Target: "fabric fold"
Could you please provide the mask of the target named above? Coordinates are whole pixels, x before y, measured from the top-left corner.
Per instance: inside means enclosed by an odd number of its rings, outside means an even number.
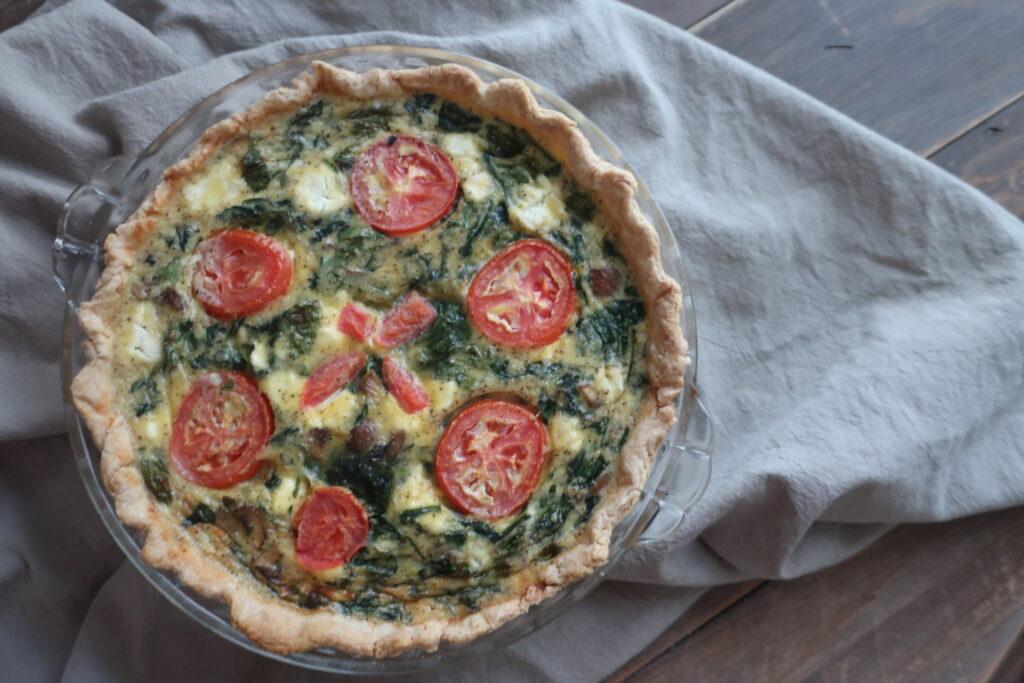
[[[707,494],[670,539],[632,551],[598,590],[563,616],[517,644],[445,671],[451,679],[593,680],[614,671],[671,624],[707,585],[756,577],[792,577],[835,563],[859,551],[898,522],[939,520],[1024,503],[1024,224],[955,178],[779,81],[659,20],[608,0],[503,4],[356,2],[312,6],[286,2],[242,11],[233,3],[73,0],[47,3],[28,20],[0,34],[0,182],[0,230],[7,248],[0,274],[0,439],[6,439],[0,461],[0,577],[18,596],[0,608],[0,651],[25,680],[52,679],[69,653],[64,681],[204,678],[326,681],[235,647],[186,618],[120,559],[87,501],[64,437],[28,440],[64,430],[59,372],[62,299],[50,276],[49,248],[61,202],[105,157],[138,152],[195,102],[242,75],[285,58],[334,47],[388,43],[441,48],[496,61],[554,90],[592,119],[618,144],[650,188],[680,242],[695,298],[700,355],[697,382],[718,423],[713,478]],[[96,578],[119,568],[101,589]]]

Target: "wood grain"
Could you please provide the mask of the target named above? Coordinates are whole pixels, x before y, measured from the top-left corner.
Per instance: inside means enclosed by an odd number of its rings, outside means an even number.
[[[929,154],[994,112],[1024,91],[1024,59],[1020,58],[1024,42],[1024,0],[762,0],[734,3],[712,21],[700,24],[697,35],[798,87],[880,133],[921,154]]]
[[[991,197],[1017,216],[1024,219],[1024,96],[1019,98],[994,115],[983,121],[975,128],[952,144],[945,147],[932,156],[932,161],[961,178]],[[1024,47],[1024,25],[1022,25],[1022,47]]]
[[[754,580],[746,582],[713,587],[703,594],[685,613],[646,648],[615,673],[606,679],[604,683],[620,683],[639,671],[670,649],[712,620],[720,616],[732,606],[766,583],[762,580]]]
[[[704,681],[943,681],[976,680],[993,656],[1015,634],[1024,614],[1024,507],[933,525],[909,525],[898,528],[863,553],[841,565],[791,582],[766,584],[644,668],[635,679],[653,682],[687,680]]]

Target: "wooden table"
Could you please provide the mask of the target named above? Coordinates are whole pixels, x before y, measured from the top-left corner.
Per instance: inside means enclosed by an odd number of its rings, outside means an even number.
[[[663,681],[1024,681],[1024,506],[940,524],[901,526],[846,563],[789,582],[755,581],[711,589],[666,632],[608,680]],[[777,76],[937,164],[992,197],[1018,217],[1024,217],[1024,0],[627,0],[632,4],[679,26]]]

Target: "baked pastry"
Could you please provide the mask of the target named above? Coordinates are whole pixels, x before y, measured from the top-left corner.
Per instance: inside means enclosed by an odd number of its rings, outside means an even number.
[[[511,79],[488,84],[456,65],[356,74],[318,62],[291,87],[272,91],[253,107],[210,128],[131,217],[106,240],[106,264],[93,299],[79,309],[90,361],[72,383],[74,401],[102,452],[102,476],[123,522],[145,531],[144,560],[174,573],[195,590],[229,604],[235,625],[265,649],[286,653],[324,646],[378,658],[474,638],[504,623],[605,562],[612,529],[635,504],[657,449],[672,424],[688,358],[679,326],[680,287],[662,271],[657,235],[637,207],[632,176],[598,159],[570,119],[539,107],[524,84]]]

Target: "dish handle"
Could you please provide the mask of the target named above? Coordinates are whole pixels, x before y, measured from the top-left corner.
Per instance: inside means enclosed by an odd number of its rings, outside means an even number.
[[[82,289],[75,284],[82,282],[88,273],[98,268],[103,258],[102,241],[113,219],[123,209],[123,202],[115,189],[123,180],[133,161],[130,157],[118,156],[107,160],[100,165],[90,180],[76,188],[64,202],[59,216],[57,235],[51,249],[52,264],[55,280],[73,307],[77,307]]]
[[[692,412],[683,434],[667,441],[666,466],[653,491],[644,491],[643,497],[653,501],[658,505],[653,517],[637,540],[637,544],[647,544],[666,539],[679,527],[688,512],[701,499],[710,482],[713,435],[713,421],[701,398],[695,397]]]

